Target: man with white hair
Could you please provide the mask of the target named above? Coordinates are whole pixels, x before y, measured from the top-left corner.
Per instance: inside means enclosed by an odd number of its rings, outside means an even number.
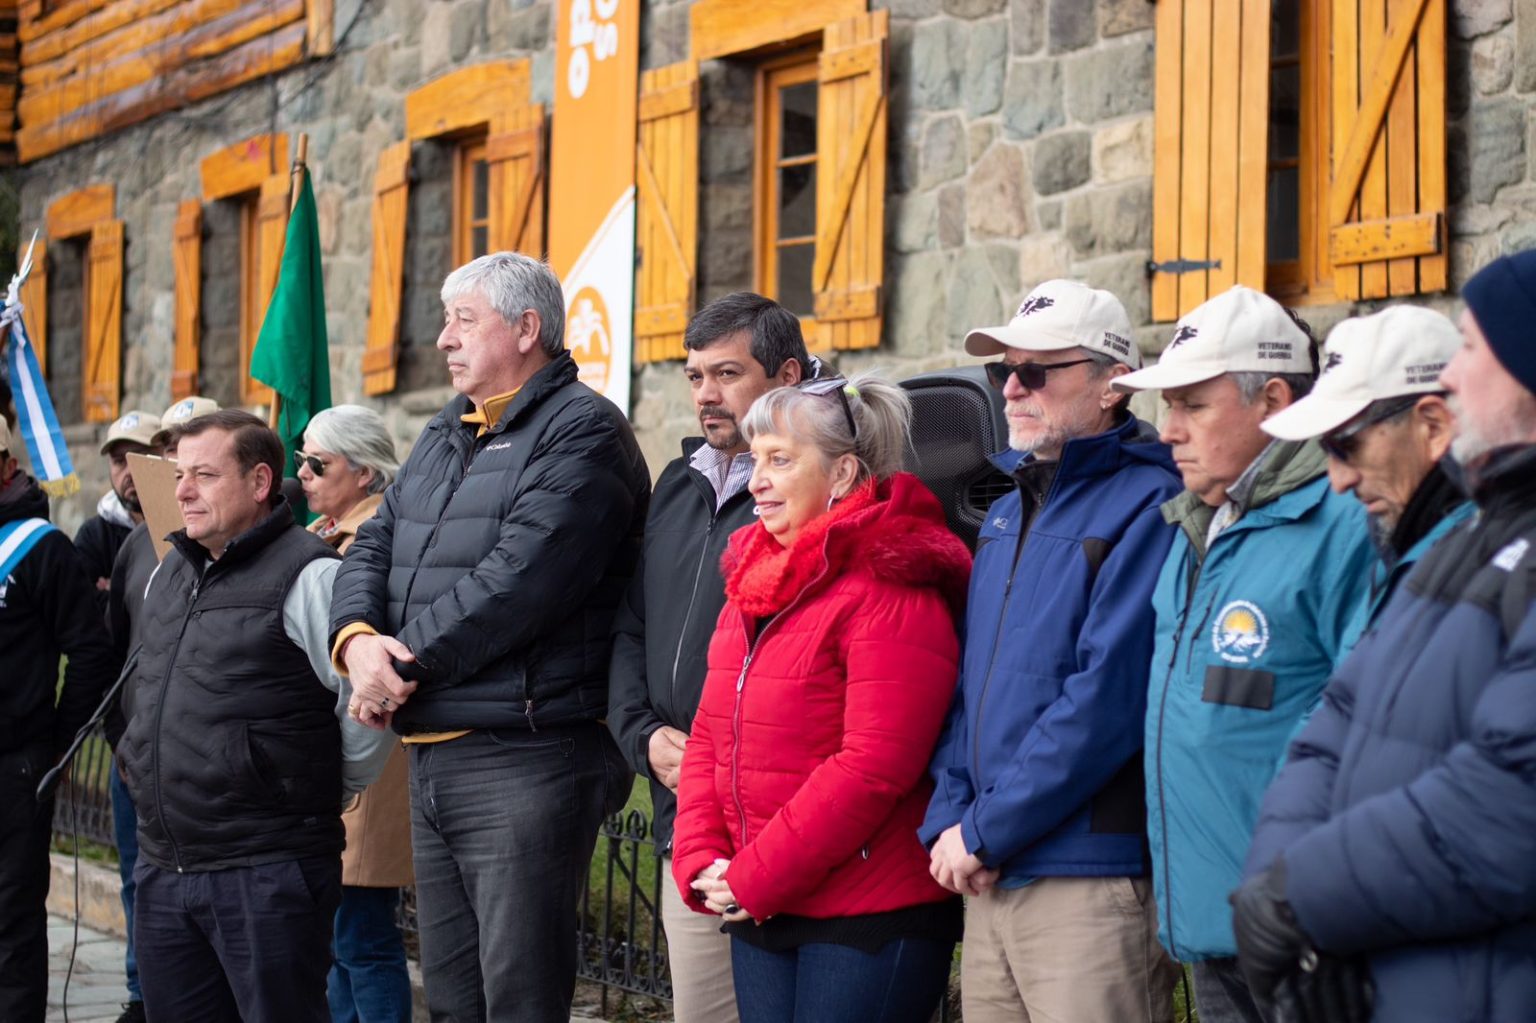
[[[1439,376],[1457,418],[1452,453],[1465,470],[1478,513],[1425,554],[1328,685],[1322,705],[1291,747],[1289,760],[1266,796],[1247,865],[1248,879],[1234,898],[1240,960],[1255,995],[1292,1007],[1293,1017],[1309,1021],[1529,1020],[1536,1014],[1536,745],[1536,556],[1536,251],[1497,259],[1465,284],[1461,347]],[[1364,996],[1367,975],[1375,1004]]]
[[[1155,942],[1156,921],[1149,889],[1140,747],[1154,622],[1149,603],[1162,558],[1174,536],[1158,509],[1180,489],[1168,450],[1110,387],[1141,364],[1127,315],[1114,295],[1077,282],[1053,279],[1028,295],[1010,325],[972,330],[964,343],[969,355],[1002,357],[985,368],[1006,401],[1010,450],[993,458],[1017,487],[990,508],[979,538],[966,614],[966,646],[957,696],[930,766],[936,786],[919,837],[931,849],[930,872],[942,886],[969,897],[961,979],[964,1016],[971,1023],[1028,1019],[1087,1019],[1139,1023],[1171,1021],[1176,969]]]
[[[380,728],[391,724],[409,747],[412,827],[423,975],[434,1018],[568,1022],[575,981],[577,909],[601,819],[626,801],[632,777],[602,719],[606,710],[613,615],[637,562],[650,485],[643,457],[621,410],[583,384],[564,342],[565,303],[559,283],[545,263],[504,251],[481,257],[449,274],[442,289],[446,323],[439,337],[457,397],[428,424],[373,518],[363,524],[336,578],[332,611],[333,655],[355,685],[354,715]]]
[[[1261,797],[1295,727],[1314,705],[1367,595],[1370,566],[1375,559],[1359,503],[1329,491],[1324,455],[1318,444],[1273,441],[1260,425],[1312,390],[1317,368],[1312,338],[1286,309],[1262,293],[1238,285],[1180,318],[1158,364],[1114,381],[1124,390],[1161,389],[1167,412],[1162,431],[1184,480],[1185,492],[1163,506],[1163,516],[1179,528],[1151,600],[1157,620],[1145,732],[1148,825],[1162,944],[1180,961],[1193,964],[1193,989],[1201,1023],[1257,1023],[1262,1018],[1238,971],[1227,894],[1238,882]]]

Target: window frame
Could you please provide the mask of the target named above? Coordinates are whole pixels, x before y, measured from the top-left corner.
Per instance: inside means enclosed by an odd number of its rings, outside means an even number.
[[[818,84],[818,105],[820,96],[819,69],[820,50],[819,46],[799,49],[759,63],[756,69],[754,108],[753,191],[753,259],[755,288],[764,296],[780,301],[778,288],[779,250],[787,240],[778,238],[779,218],[778,183],[780,170],[785,167],[811,165],[820,173],[823,156],[818,132],[818,143],[814,154],[782,160],[779,156],[782,138],[782,91],[786,88],[811,82]],[[814,214],[812,235],[788,239],[790,245],[809,247],[814,262],[817,240],[815,228],[819,223]],[[809,344],[816,325],[814,313],[798,316]]]
[[[490,252],[491,216],[490,212],[491,168],[488,158],[488,131],[460,139],[455,147],[453,158],[453,202],[452,241],[453,263],[444,273],[465,264],[483,253],[475,253],[474,232],[476,227],[484,228],[486,236],[486,251]],[[486,166],[486,210],[482,217],[476,218],[474,214],[474,184],[475,166],[477,162]]]

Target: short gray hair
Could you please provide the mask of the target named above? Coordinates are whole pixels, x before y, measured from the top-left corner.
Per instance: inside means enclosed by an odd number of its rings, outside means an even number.
[[[381,493],[392,482],[399,470],[399,462],[393,441],[381,416],[371,409],[356,405],[339,405],[323,410],[312,417],[304,432],[305,446],[330,453],[345,459],[354,471],[366,469],[373,471],[368,487],[369,494]]]
[[[872,374],[865,374],[843,382],[845,388],[843,398],[834,393],[815,394],[802,389],[806,386],[775,388],[757,399],[740,422],[747,440],[764,433],[782,432],[819,450],[824,464],[851,452],[859,462],[859,481],[872,477],[883,480],[902,470],[909,441],[912,404],[904,388]],[[848,420],[843,411],[844,396],[857,430],[857,439],[850,435]],[[824,379],[806,383],[825,385]]]
[[[483,255],[451,272],[446,278],[441,289],[441,299],[444,305],[472,291],[479,291],[508,324],[515,324],[525,310],[531,310],[538,314],[541,323],[539,338],[543,351],[552,358],[564,351],[565,317],[563,292],[559,281],[547,263],[516,252],[504,251]]]
[[[1231,372],[1229,375],[1237,386],[1244,404],[1251,405],[1257,401],[1267,382],[1272,379],[1280,379],[1288,385],[1293,403],[1308,395],[1313,387],[1316,377],[1310,374],[1295,373],[1273,374],[1260,371]]]

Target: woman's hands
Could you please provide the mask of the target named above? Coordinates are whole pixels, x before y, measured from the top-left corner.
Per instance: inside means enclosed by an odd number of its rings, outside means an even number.
[[[720,915],[728,922],[738,922],[751,919],[751,915],[739,906],[725,878],[730,861],[722,858],[714,861],[711,865],[700,872],[690,886],[704,899],[706,908]]]

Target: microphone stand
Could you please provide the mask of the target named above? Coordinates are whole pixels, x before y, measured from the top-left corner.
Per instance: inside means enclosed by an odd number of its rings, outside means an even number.
[[[40,808],[52,794],[60,780],[88,736],[110,711],[128,677],[134,672],[139,658],[141,647],[136,647],[129,656],[123,669],[87,722],[80,728],[58,763],[43,775],[38,785],[35,798]]]

